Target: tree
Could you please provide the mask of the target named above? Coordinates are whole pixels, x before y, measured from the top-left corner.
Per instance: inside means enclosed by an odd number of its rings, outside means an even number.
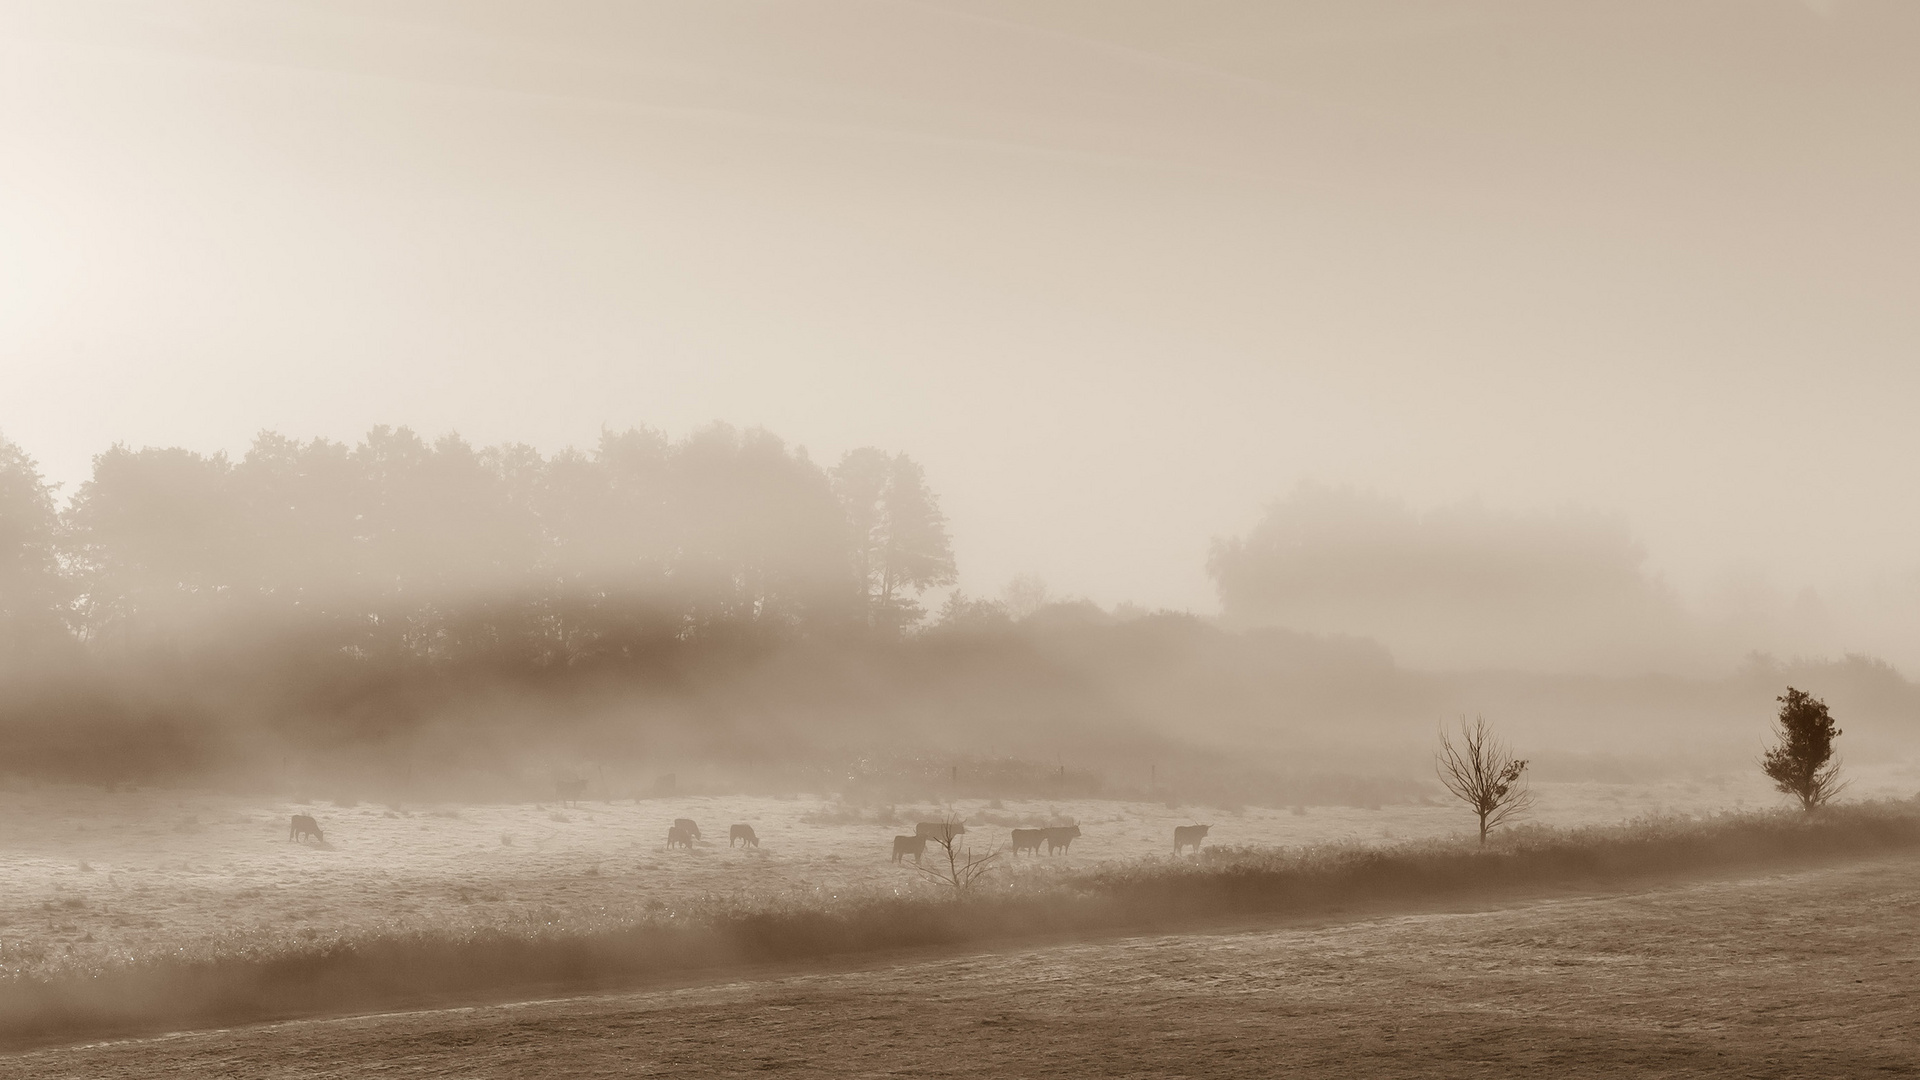
[[[209,629],[212,615],[229,610],[243,573],[237,569],[250,542],[243,534],[244,517],[231,481],[232,467],[223,453],[205,456],[179,448],[144,448],[136,452],[118,444],[94,458],[92,477],[81,485],[65,515],[69,552],[81,586],[80,622],[88,640],[99,643],[113,637],[125,646],[180,644],[183,633]]]
[[[943,819],[940,828],[926,839],[940,850],[932,867],[916,864],[916,869],[942,887],[951,889],[955,900],[964,898],[993,867],[992,863],[999,854],[998,848],[984,855],[977,855],[959,839],[964,835],[964,824],[951,815]]]
[[[363,486],[348,445],[317,438],[304,444],[271,431],[261,431],[231,475],[241,520],[240,548],[235,552],[237,577],[259,602],[285,613],[300,611],[310,616],[317,611],[348,607],[359,585],[362,507],[355,502]]]
[[[947,597],[936,616],[934,627],[942,631],[977,633],[1004,630],[1013,624],[1005,604],[998,601],[970,598],[961,589],[955,589]]]
[[[35,461],[16,445],[0,437],[0,665],[10,658],[24,659],[29,651],[64,638],[62,613],[69,591],[60,573],[57,553],[58,523],[51,486],[43,481]]]
[[[858,612],[860,583],[849,561],[848,523],[827,471],[814,464],[801,447],[790,451],[781,439],[760,428],[741,431],[716,423],[677,445],[670,455],[668,516],[674,545],[669,569],[688,606],[691,625],[711,630],[756,628],[755,633],[778,633],[797,626],[835,623]]]
[[[1012,618],[1016,620],[1027,619],[1049,603],[1048,589],[1044,581],[1035,574],[1027,573],[1018,575],[1009,581],[1002,593],[1004,602]]]
[[[945,518],[932,491],[928,488],[922,468],[904,453],[890,455],[869,446],[848,452],[832,472],[833,485],[856,536],[855,570],[865,579],[870,616],[875,625],[892,629],[918,622],[924,613],[917,595],[926,588],[950,585],[956,580],[956,570]]]
[[[1313,633],[1371,637],[1385,644],[1404,664],[1440,667],[1512,666],[1633,668],[1686,644],[1685,615],[1676,597],[1645,569],[1645,553],[1618,519],[1580,513],[1512,514],[1466,502],[1419,512],[1400,501],[1304,483],[1286,499],[1269,505],[1263,518],[1244,537],[1216,539],[1207,563],[1228,626],[1278,626]]]
[[[1840,763],[1834,759],[1833,741],[1841,734],[1825,703],[1800,690],[1788,687],[1785,695],[1776,699],[1781,705],[1776,724],[1779,743],[1767,751],[1762,763],[1763,770],[1779,791],[1797,798],[1805,811],[1810,812],[1830,800],[1847,785],[1839,779]]]
[[[1532,793],[1520,780],[1529,761],[1514,758],[1507,746],[1496,737],[1483,718],[1477,716],[1470,727],[1463,717],[1460,722],[1461,743],[1457,746],[1443,729],[1440,734],[1441,747],[1436,756],[1436,768],[1441,781],[1449,791],[1468,805],[1477,814],[1480,844],[1484,847],[1489,831],[1532,806]]]

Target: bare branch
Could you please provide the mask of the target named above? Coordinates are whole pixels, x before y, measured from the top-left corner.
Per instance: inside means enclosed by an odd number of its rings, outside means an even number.
[[[994,868],[993,863],[1000,853],[999,848],[985,854],[975,854],[969,846],[964,846],[960,838],[965,835],[963,825],[957,818],[950,816],[942,820],[942,827],[926,839],[939,849],[940,855],[933,866],[916,865],[916,869],[934,882],[953,890],[955,900],[965,897],[983,877]]]
[[[1440,733],[1440,748],[1436,755],[1436,774],[1448,791],[1467,804],[1475,813],[1478,821],[1480,842],[1483,846],[1490,831],[1533,806],[1533,797],[1522,778],[1529,761],[1514,758],[1507,746],[1495,737],[1483,717],[1476,717],[1470,727],[1463,716],[1460,722],[1460,744],[1456,744],[1443,728]]]

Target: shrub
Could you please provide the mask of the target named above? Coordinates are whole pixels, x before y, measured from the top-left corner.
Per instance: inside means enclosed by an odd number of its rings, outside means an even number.
[[[1799,800],[1804,811],[1810,812],[1828,802],[1846,786],[1839,778],[1840,764],[1833,760],[1833,742],[1842,732],[1835,724],[1825,703],[1800,690],[1788,687],[1785,695],[1776,699],[1781,705],[1776,724],[1777,745],[1767,751],[1762,763],[1763,770],[1778,790]]]

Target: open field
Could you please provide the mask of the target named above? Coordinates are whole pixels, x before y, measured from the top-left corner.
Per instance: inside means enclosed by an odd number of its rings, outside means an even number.
[[[13,973],[51,974],[158,956],[227,956],[397,932],[543,928],[588,932],[642,914],[715,898],[817,905],[843,894],[911,893],[926,887],[916,872],[887,862],[889,838],[940,807],[894,807],[895,824],[881,824],[889,809],[743,796],[554,804],[405,807],[316,805],[154,789],[106,794],[94,788],[14,786],[0,799],[0,964]],[[1216,809],[1090,801],[961,803],[953,809],[977,822],[968,838],[983,848],[1005,843],[1010,825],[1076,820],[1085,830],[1067,858],[1006,860],[1013,874],[1042,874],[1168,855],[1174,825],[1210,820],[1212,845],[1291,845],[1446,837],[1469,825],[1460,809],[1443,805],[1389,805],[1378,808]],[[1541,784],[1533,821],[1565,826],[1778,803],[1757,777],[1668,784]],[[1920,783],[1909,768],[1889,768],[1862,776],[1857,794],[1909,795]],[[665,826],[683,814],[701,822],[708,841],[691,852],[664,850]],[[287,842],[287,821],[294,812],[313,812],[328,833],[324,848]],[[759,849],[727,849],[726,826],[752,822],[762,842]]]
[[[507,1077],[696,1076],[762,1071],[795,1076],[1363,1076],[1372,1077],[1599,1076],[1780,1077],[1902,1076],[1920,1074],[1920,861],[1902,856],[1819,870],[1670,886],[1626,895],[1583,897],[1316,926],[1274,926],[1005,951],[621,995],[271,1025],[28,1053],[6,1060],[8,1074],[24,1077],[271,1076]]]

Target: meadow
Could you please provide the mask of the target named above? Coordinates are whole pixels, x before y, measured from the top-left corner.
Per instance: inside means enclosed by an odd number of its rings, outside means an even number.
[[[999,856],[1000,876],[1016,879],[1168,857],[1175,825],[1210,823],[1209,845],[1224,847],[1378,844],[1461,836],[1471,823],[1460,808],[1441,802],[1363,807],[1216,807],[1082,800],[853,805],[825,799],[728,796],[612,800],[588,797],[578,804],[340,805],[155,788],[117,791],[14,782],[0,797],[0,971],[12,976],[54,976],[165,956],[206,958],[255,955],[397,933],[459,934],[530,927],[585,932],[717,899],[738,905],[823,905],[845,896],[916,895],[930,888],[923,875],[889,862],[890,837],[951,813],[972,823],[966,841],[978,852],[1006,846],[1010,828],[1077,822],[1084,832],[1066,857]],[[1531,823],[1568,827],[1776,806],[1780,800],[1758,777],[1732,774],[1700,780],[1641,784],[1547,783],[1534,785],[1539,799]],[[1854,795],[1902,797],[1920,789],[1912,767],[1888,767],[1859,776]],[[665,829],[683,815],[701,823],[704,838],[691,852],[665,850]],[[295,812],[314,815],[327,834],[324,846],[288,842],[288,821]],[[753,824],[760,847],[727,847],[727,826]]]
[[[728,964],[1037,935],[1109,932],[1153,923],[1287,909],[1314,910],[1397,896],[1447,896],[1488,877],[1472,863],[1461,810],[1438,802],[1377,807],[1211,808],[1098,800],[859,806],[818,799],[732,796],[422,807],[293,803],[203,792],[17,786],[0,794],[6,890],[0,925],[8,1040],[29,1042],[74,1033],[405,1005],[451,995],[620,985]],[[1504,888],[1565,887],[1632,873],[1814,854],[1806,839],[1790,851],[1769,838],[1793,815],[1712,818],[1727,805],[1767,808],[1779,801],[1751,779],[1730,775],[1713,781],[1639,785],[1542,783],[1533,819],[1500,849],[1518,855]],[[887,857],[891,836],[949,813],[971,821],[966,841],[977,853],[1003,846],[1010,827],[1076,821],[1084,832],[1068,857],[1002,856],[975,908],[955,916],[940,885]],[[1859,795],[1907,796],[1917,784],[1904,768],[1862,774]],[[1214,827],[1202,856],[1171,857],[1172,828],[1198,820]],[[700,820],[707,838],[690,852],[664,848],[665,826],[680,815]],[[293,812],[313,813],[328,833],[324,845],[289,843],[286,823]],[[752,823],[760,847],[726,847],[727,824]],[[1902,832],[1860,840],[1870,852],[1912,840]],[[1915,817],[1901,809],[1895,824],[1911,832]]]
[[[790,1076],[1250,1076],[1433,1078],[1535,1075],[1781,1078],[1915,1075],[1920,1069],[1920,1027],[1911,1004],[1920,991],[1920,863],[1905,855],[1812,870],[1673,883],[1623,894],[1488,904],[1452,910],[1140,936],[869,962],[626,993],[262,1025],[30,1052],[6,1059],[9,1076],[61,1080],[181,1076],[484,1078],[785,1075]]]

